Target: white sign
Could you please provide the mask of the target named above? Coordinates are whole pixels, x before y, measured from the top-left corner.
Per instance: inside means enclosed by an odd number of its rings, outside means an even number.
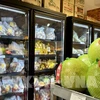
[[[71,96],[70,100],[86,100],[86,97],[75,93],[72,93]]]

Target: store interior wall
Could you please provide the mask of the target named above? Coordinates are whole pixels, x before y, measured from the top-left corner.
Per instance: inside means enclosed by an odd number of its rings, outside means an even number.
[[[84,11],[86,16],[88,10],[99,8],[100,8],[100,0],[85,0]]]

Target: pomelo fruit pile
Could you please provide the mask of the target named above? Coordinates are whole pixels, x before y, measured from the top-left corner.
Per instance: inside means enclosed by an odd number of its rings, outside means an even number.
[[[76,58],[72,58],[66,59],[66,60],[62,62],[61,78],[61,85],[66,88],[72,89],[78,91],[83,91],[87,88],[91,96],[95,97],[100,99],[100,38],[99,38],[95,40],[90,44],[90,46],[88,50],[88,54],[81,55],[80,57]]]

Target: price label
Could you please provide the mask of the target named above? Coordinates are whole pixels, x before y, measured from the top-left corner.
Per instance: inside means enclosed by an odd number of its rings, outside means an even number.
[[[75,93],[72,93],[71,96],[70,100],[86,100],[86,97]]]

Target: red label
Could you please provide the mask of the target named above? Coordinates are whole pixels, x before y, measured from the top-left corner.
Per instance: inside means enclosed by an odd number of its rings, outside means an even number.
[[[59,83],[60,85],[60,73],[61,75],[62,64],[60,63],[57,69],[56,76],[56,83]]]

